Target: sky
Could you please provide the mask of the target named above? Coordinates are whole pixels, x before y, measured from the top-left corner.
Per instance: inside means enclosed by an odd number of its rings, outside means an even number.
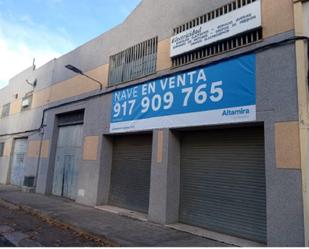
[[[8,84],[9,79],[32,65],[33,58],[35,58],[37,67],[70,51],[105,32],[123,21],[140,2],[142,0],[0,0],[0,89]]]

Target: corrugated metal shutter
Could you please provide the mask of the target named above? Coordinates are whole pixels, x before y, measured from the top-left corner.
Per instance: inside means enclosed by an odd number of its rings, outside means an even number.
[[[182,138],[181,157],[181,190],[180,213],[180,221],[184,223],[235,236],[264,243],[266,242],[266,202],[265,179],[264,152],[264,136],[263,129],[259,128],[236,128],[238,129],[215,130],[185,133]]]
[[[25,166],[24,162],[25,156],[27,150],[28,140],[26,139],[16,139],[14,145],[14,150],[12,163],[11,174],[11,179],[10,181],[12,185],[21,186],[23,186]]]
[[[148,213],[149,201],[150,177],[152,143],[152,135],[135,135],[115,137],[114,139],[112,172],[111,179],[111,187],[109,199],[109,203],[112,205],[140,212]]]

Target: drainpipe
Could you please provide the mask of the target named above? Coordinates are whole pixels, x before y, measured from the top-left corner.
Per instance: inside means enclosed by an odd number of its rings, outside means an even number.
[[[41,159],[42,144],[43,140],[44,132],[44,128],[41,128],[40,133],[40,139],[39,152],[37,162],[36,173],[34,182],[34,186],[33,186],[36,193],[37,182],[38,178],[39,170]]]
[[[305,246],[308,247],[309,245],[309,203],[308,180],[308,158],[309,148],[308,141],[309,137],[308,130],[309,126],[308,107],[308,78],[309,74],[307,64],[308,66],[308,51],[306,52],[308,45],[308,40],[299,40],[295,42],[296,56],[297,81],[298,97],[299,123],[300,150],[301,162],[302,186],[303,205],[304,221],[304,230]],[[300,35],[303,36],[304,34],[304,18],[303,1],[294,0],[293,4],[294,10],[294,27],[296,36]]]

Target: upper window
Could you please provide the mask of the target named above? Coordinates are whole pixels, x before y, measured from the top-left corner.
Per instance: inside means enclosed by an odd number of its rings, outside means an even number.
[[[127,49],[117,54],[110,57],[109,68],[109,85],[113,85],[119,83],[134,80],[153,73],[156,71],[157,50],[158,44],[158,37],[155,37]]]
[[[31,92],[27,94],[26,95],[22,100],[21,112],[22,111],[24,111],[30,109],[32,104],[33,93]]]
[[[10,103],[3,105],[1,114],[1,118],[3,118],[9,116],[10,108]]]
[[[3,157],[4,149],[4,147],[5,143],[3,142],[1,142],[0,145],[0,157]]]

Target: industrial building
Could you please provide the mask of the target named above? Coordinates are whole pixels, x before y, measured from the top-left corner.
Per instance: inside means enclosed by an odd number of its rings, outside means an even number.
[[[308,69],[309,1],[296,0],[143,0],[122,24],[70,52],[38,68],[31,67],[12,78],[7,86],[0,91],[0,183],[13,185],[42,194],[67,198],[79,203],[108,210],[114,207],[136,212],[150,221],[190,232],[198,230],[200,234],[236,245],[309,246],[308,152],[309,148],[308,125]]]

